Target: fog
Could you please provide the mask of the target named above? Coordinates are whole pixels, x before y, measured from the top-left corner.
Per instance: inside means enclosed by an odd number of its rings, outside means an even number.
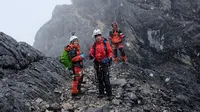
[[[51,18],[52,12],[55,6],[58,5],[67,4],[71,4],[71,0],[0,0],[0,15],[1,13],[0,20],[0,31],[1,31],[11,36],[17,40],[18,41],[22,41],[26,42],[31,45],[33,45],[35,35],[39,28]]]

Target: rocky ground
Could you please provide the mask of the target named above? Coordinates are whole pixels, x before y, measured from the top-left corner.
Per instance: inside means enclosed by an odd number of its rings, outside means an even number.
[[[147,69],[143,69],[132,65],[130,63],[126,64],[122,63],[118,63],[117,65],[112,65],[110,69],[111,82],[113,89],[113,100],[108,102],[107,97],[101,99],[97,98],[97,91],[95,79],[95,72],[92,66],[85,68],[86,80],[86,84],[82,84],[83,86],[82,88],[83,94],[77,98],[73,98],[70,96],[71,92],[71,87],[66,88],[62,90],[59,90],[61,102],[58,104],[58,107],[52,108],[47,108],[46,112],[47,111],[51,111],[59,107],[59,111],[64,112],[198,112],[200,104],[199,99],[200,87],[199,89],[196,77],[191,74],[192,70],[191,69],[181,65],[179,67],[180,71],[173,71],[176,67],[173,63],[169,63],[165,65],[165,69],[161,70],[160,67],[155,67],[157,68],[151,70]],[[185,73],[181,73],[181,69],[184,69]]]

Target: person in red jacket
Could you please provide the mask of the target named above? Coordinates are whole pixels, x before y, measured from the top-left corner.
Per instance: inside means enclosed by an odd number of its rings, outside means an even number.
[[[70,39],[70,43],[69,45],[65,47],[65,49],[69,54],[69,55],[72,60],[72,64],[73,68],[74,78],[72,82],[72,96],[74,96],[78,95],[81,91],[81,82],[83,78],[83,63],[84,55],[82,52],[81,54],[79,42],[78,40],[78,37],[73,35],[73,37],[72,35]]]
[[[119,58],[118,60],[118,55],[117,51],[119,48],[119,50],[121,54],[121,56],[124,62],[126,62],[127,58],[124,51],[123,46],[123,45],[122,41],[125,36],[124,35],[122,31],[118,29],[118,24],[119,23],[115,22],[111,24],[113,25],[112,26],[113,30],[111,32],[110,30],[109,37],[109,38],[112,44],[112,46],[114,53],[114,61],[115,63],[118,62]]]
[[[94,59],[94,67],[96,71],[97,75],[98,82],[99,96],[97,97],[101,98],[105,95],[104,90],[105,88],[108,98],[108,100],[111,100],[112,95],[112,91],[110,83],[109,74],[109,67],[112,60],[113,52],[112,54],[112,49],[110,44],[106,39],[102,37],[101,32],[99,29],[95,29],[93,33],[94,38],[95,36],[95,41],[92,45],[90,49],[90,54],[89,52],[90,59]]]

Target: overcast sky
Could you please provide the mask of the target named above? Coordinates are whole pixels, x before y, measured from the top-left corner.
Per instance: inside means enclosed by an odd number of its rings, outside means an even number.
[[[71,0],[0,0],[0,15],[1,13],[0,20],[0,31],[1,31],[11,36],[17,40],[18,41],[24,41],[31,45],[33,45],[34,40],[36,32],[40,29],[39,28],[51,18],[52,12],[55,6],[56,5],[67,4],[71,4]]]

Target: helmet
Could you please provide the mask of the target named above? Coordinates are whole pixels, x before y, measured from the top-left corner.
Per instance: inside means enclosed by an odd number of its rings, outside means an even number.
[[[111,26],[113,27],[115,24],[118,28],[118,23],[117,22],[113,22]]]
[[[102,34],[100,30],[101,29],[95,29],[93,32],[93,36],[101,34],[100,35]]]
[[[74,39],[78,39],[78,37],[77,36],[71,36],[70,39],[70,44]]]

